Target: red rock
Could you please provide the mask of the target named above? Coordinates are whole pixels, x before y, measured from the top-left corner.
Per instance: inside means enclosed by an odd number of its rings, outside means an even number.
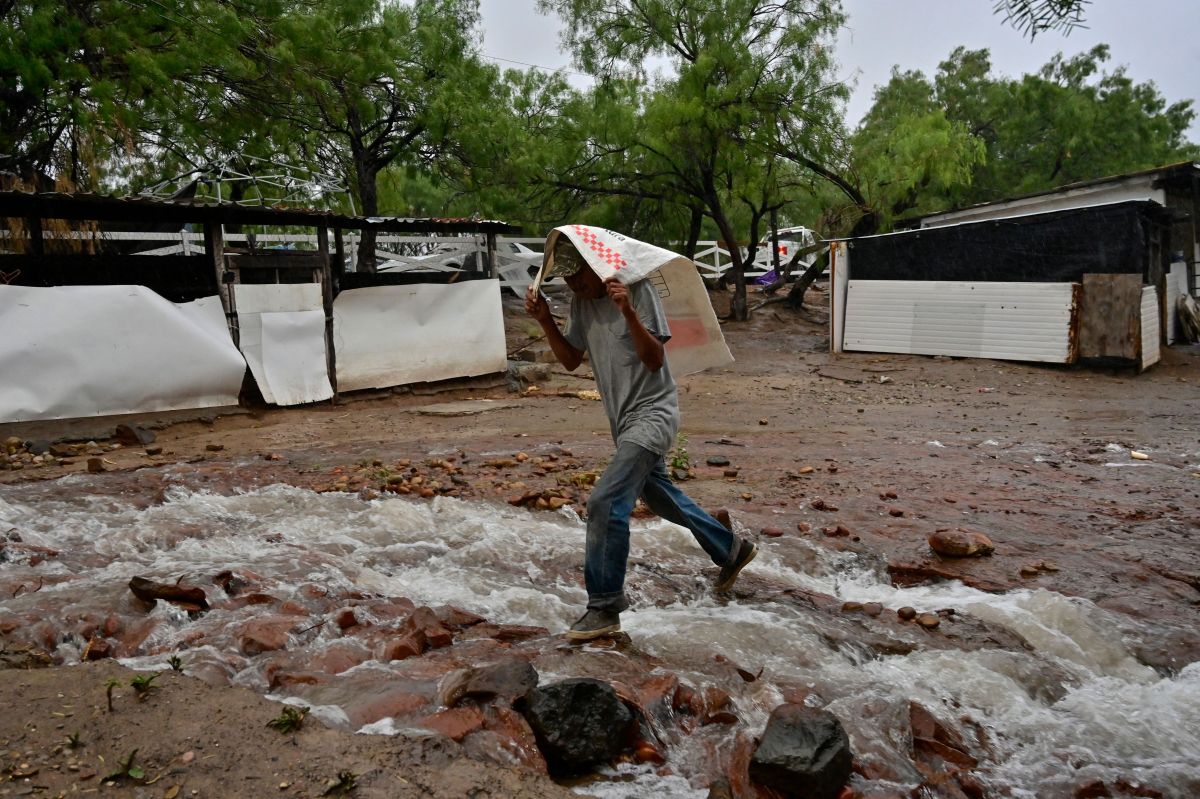
[[[798,532],[806,534],[811,531],[812,527],[811,523],[804,522],[800,522],[796,525]]]
[[[994,552],[995,546],[987,536],[979,532],[961,529],[951,530],[939,530],[929,537],[928,544],[933,551],[940,555],[948,557],[964,557],[989,555]]]
[[[360,624],[353,608],[343,608],[336,613],[334,619],[337,627],[343,631]]]
[[[904,510],[897,508],[890,508],[889,511],[889,515],[893,517],[904,517]]]
[[[88,661],[94,661],[108,658],[112,656],[112,643],[105,638],[93,637],[88,642],[81,655],[81,660]]]
[[[428,697],[404,688],[393,688],[376,695],[369,693],[357,696],[344,708],[350,721],[351,726],[356,728],[386,718],[405,719],[427,710],[436,704]]]
[[[1112,795],[1109,789],[1101,779],[1091,779],[1075,787],[1074,794],[1075,799],[1097,799],[1100,797],[1111,797]]]
[[[243,655],[252,656],[266,652],[286,649],[291,629],[296,625],[296,618],[288,616],[267,616],[248,620],[244,623],[238,636],[239,650]]]
[[[453,641],[452,633],[443,626],[440,620],[432,609],[423,606],[414,609],[400,629],[412,632],[420,633],[429,648],[440,648],[449,646]]]
[[[440,711],[417,721],[416,725],[436,731],[459,743],[469,734],[484,728],[484,719],[481,709],[474,707],[459,707]]]
[[[420,656],[426,649],[424,636],[418,631],[393,640],[386,644],[381,654],[380,659],[386,662]]]
[[[483,623],[487,619],[478,615],[451,605],[446,605],[436,609],[437,618],[448,628],[457,630]]]
[[[539,773],[547,774],[547,765],[537,745],[536,737],[524,716],[508,707],[489,705],[484,708],[484,728],[496,734],[503,749],[517,760],[523,766]]]
[[[764,527],[761,531],[762,535],[770,537],[780,537],[784,535],[784,531],[780,528],[776,527]]]

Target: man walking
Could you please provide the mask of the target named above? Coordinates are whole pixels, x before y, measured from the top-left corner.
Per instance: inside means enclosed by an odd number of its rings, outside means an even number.
[[[547,276],[562,276],[573,293],[566,331],[560,331],[544,298],[532,286],[525,297],[526,310],[542,328],[558,361],[572,372],[588,354],[616,446],[616,453],[589,496],[585,560],[585,582],[588,595],[587,611],[567,632],[568,639],[587,640],[620,631],[619,613],[630,605],[624,591],[630,537],[629,520],[638,496],[658,516],[689,529],[715,565],[721,566],[715,587],[720,592],[731,588],[743,567],[758,553],[754,543],[737,537],[680,491],[669,479],[663,460],[675,439],[680,423],[677,389],[663,350],[671,335],[656,292],[646,279],[627,286],[614,277],[602,281],[566,236],[558,236]]]

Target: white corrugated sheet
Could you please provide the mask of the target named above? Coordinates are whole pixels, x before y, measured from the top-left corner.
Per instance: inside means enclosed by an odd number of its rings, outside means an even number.
[[[1076,355],[1071,345],[1076,283],[905,281],[850,280],[847,286],[842,346],[845,350],[955,356],[1061,363],[1071,362]]]
[[[1159,361],[1161,356],[1159,313],[1157,290],[1152,286],[1143,286],[1141,309],[1141,369],[1145,369]]]

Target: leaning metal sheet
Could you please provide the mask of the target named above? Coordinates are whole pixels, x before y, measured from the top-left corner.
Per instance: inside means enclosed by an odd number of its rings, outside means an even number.
[[[499,282],[492,280],[473,280],[454,284],[420,284],[363,288],[342,291],[334,302],[334,321],[337,380],[340,391],[385,387],[501,372],[507,365]]]
[[[321,287],[317,284],[240,284],[235,287],[238,312],[241,347],[265,401],[284,406],[325,400],[333,397],[333,389],[327,375],[324,314],[322,310]]]
[[[0,422],[69,418],[219,406],[236,404],[246,364],[230,337],[219,299],[213,296],[182,304],[172,303],[146,287],[128,285],[40,287],[0,286],[0,409]]]

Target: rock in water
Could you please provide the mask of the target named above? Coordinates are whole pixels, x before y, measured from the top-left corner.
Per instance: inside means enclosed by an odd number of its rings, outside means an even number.
[[[789,796],[802,796],[808,799],[835,799],[851,773],[852,757],[848,736],[837,718],[829,712],[796,704],[784,704],[772,711],[761,741],[753,755],[749,767],[750,778],[754,781],[783,792]]]
[[[613,687],[605,682],[587,678],[573,678],[535,689],[531,693],[525,713],[552,774],[563,775],[586,773],[594,766],[611,760],[622,751],[628,739],[634,715],[618,697]]]

